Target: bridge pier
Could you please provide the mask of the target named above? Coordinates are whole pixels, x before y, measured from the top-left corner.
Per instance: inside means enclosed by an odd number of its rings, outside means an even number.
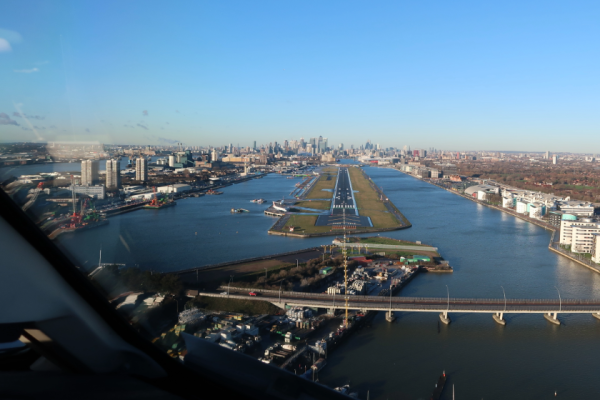
[[[600,313],[592,313],[592,316],[595,318],[600,320]]]
[[[493,316],[494,321],[495,321],[499,324],[504,326],[505,324],[506,326],[506,322],[503,318],[503,313],[495,313]]]
[[[439,319],[440,317],[441,322],[447,325],[449,325],[451,321],[448,316],[448,312],[443,312],[439,314]]]
[[[544,314],[544,318],[550,322],[555,324],[557,325],[561,325],[560,321],[557,318],[557,312],[553,313],[546,313]]]
[[[395,320],[395,317],[392,311],[387,311],[385,315],[386,321],[391,322]]]

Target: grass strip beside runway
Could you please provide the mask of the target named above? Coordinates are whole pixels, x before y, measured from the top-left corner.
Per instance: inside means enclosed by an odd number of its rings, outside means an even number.
[[[316,201],[312,200],[314,201],[301,201],[294,204],[295,207],[299,207],[315,209],[324,210],[329,210],[331,206],[331,201],[318,200]]]
[[[359,192],[354,194],[360,216],[366,216],[370,217],[374,228],[378,228],[382,229],[395,227],[401,225],[397,219],[393,214],[389,213],[383,202],[380,200],[379,196],[371,186],[368,180],[359,168],[348,168],[353,189]]]
[[[322,189],[327,189],[334,190],[337,178],[337,172],[328,172],[322,174],[311,190],[306,199],[321,198],[326,198],[332,196],[332,192],[324,191]]]

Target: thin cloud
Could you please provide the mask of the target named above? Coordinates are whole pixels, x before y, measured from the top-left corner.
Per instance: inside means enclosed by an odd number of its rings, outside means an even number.
[[[16,121],[11,119],[8,114],[1,112],[0,115],[0,125],[11,125],[20,126]]]
[[[39,72],[39,69],[37,68],[31,68],[31,69],[13,70],[14,72],[19,73],[25,73],[27,74],[32,73]]]
[[[6,39],[2,38],[0,38],[0,52],[11,52],[12,50],[12,48],[10,44]]]
[[[20,43],[22,40],[22,36],[18,32],[10,30],[4,29],[0,29],[0,38],[2,38],[13,44]]]
[[[45,118],[45,117],[37,115],[29,115],[22,113],[17,112],[13,112],[12,115],[14,117],[31,119],[40,120],[44,120]]]
[[[142,128],[146,130],[148,130],[148,127],[147,127],[143,125],[138,123],[137,126]]]
[[[143,116],[148,116],[148,111],[147,110],[143,110]]]
[[[175,140],[159,137],[158,136],[158,141],[163,143],[170,144],[178,143],[179,141],[180,140]]]

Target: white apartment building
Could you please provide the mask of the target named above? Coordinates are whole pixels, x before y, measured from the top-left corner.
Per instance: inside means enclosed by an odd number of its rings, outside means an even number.
[[[516,203],[516,212],[524,214],[527,213],[527,202],[522,199],[519,199]]]
[[[594,233],[593,236],[593,240],[592,253],[591,251],[592,257],[592,261],[596,263],[600,263],[600,233]]]
[[[529,217],[532,218],[541,219],[543,209],[541,204],[531,204],[530,207],[529,213]]]
[[[583,202],[577,201],[564,201],[560,203],[560,209],[562,212],[579,216],[584,216],[591,217],[594,213],[594,207],[592,203]]]
[[[565,220],[561,221],[560,240],[560,245],[571,245],[571,252],[584,253],[592,253],[592,249],[594,244],[594,234],[600,234],[600,224],[593,221],[590,219],[577,220],[579,221]]]

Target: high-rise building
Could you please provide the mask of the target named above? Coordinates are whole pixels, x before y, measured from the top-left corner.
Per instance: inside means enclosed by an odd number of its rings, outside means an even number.
[[[81,185],[86,186],[91,186],[99,184],[99,165],[98,160],[83,160],[81,164]]]
[[[543,158],[548,159],[550,158],[549,153],[549,151],[546,151],[545,156],[545,157]]]
[[[256,150],[256,141],[253,141],[253,150]]]
[[[555,153],[552,157],[552,162],[555,166],[557,163],[558,158],[556,154]]]
[[[120,164],[119,159],[106,160],[106,187],[109,189],[117,189],[121,187],[121,183]]]
[[[141,181],[147,181],[148,175],[148,170],[147,161],[146,159],[142,157],[143,158],[137,158],[136,161],[136,180]]]

